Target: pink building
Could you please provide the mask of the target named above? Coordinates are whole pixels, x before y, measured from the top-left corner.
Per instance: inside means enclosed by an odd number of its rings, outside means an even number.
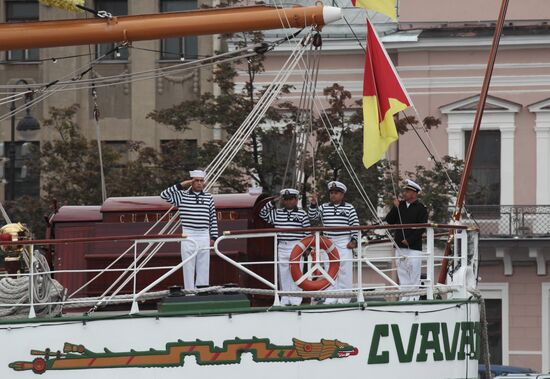
[[[481,228],[480,253],[480,289],[487,300],[492,361],[496,364],[523,366],[550,372],[550,278],[548,274],[550,255],[550,83],[550,8],[545,0],[511,1],[493,76],[476,156],[473,175],[486,192],[469,209]],[[414,102],[418,115],[410,108],[406,113],[421,119],[430,115],[441,119],[442,126],[422,135],[436,156],[451,155],[460,158],[464,157],[487,62],[496,18],[499,12],[500,0],[473,1],[421,0],[402,0],[400,4],[398,25],[381,15],[370,15]],[[355,100],[361,99],[364,53],[348,25],[342,23],[324,28],[323,56],[319,74],[318,95],[322,96],[322,88],[338,82],[352,92]],[[402,170],[413,169],[416,164],[428,165],[426,150],[414,133],[406,133],[392,149],[393,157],[399,156]],[[353,30],[363,44],[365,39],[364,11],[340,3]],[[266,61],[266,72],[260,80],[267,82],[273,77],[288,53],[288,46],[282,46]],[[289,80],[299,88],[301,78],[297,74]],[[270,33],[267,38],[278,38],[282,34]]]

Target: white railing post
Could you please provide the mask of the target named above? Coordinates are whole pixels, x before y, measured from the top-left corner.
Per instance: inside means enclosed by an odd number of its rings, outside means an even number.
[[[460,254],[461,262],[461,266],[465,271],[467,268],[468,246],[468,241],[467,230],[463,229],[461,232],[461,256]]]
[[[426,276],[427,276],[426,280],[428,281],[426,290],[427,290],[427,300],[433,300],[434,296],[434,267],[435,263],[434,254],[435,254],[434,249],[434,229],[430,227],[431,228],[427,228],[427,251],[428,255],[427,260],[427,269]]]
[[[459,255],[459,241],[461,241],[462,234],[457,230],[455,228],[454,233],[454,238],[453,255],[453,259],[452,261],[454,266],[457,263]]]
[[[356,260],[357,264],[357,283],[358,287],[357,296],[357,302],[362,303],[364,302],[363,286],[362,277],[362,242],[361,244],[362,238],[362,234],[360,230],[358,232],[357,251],[357,255],[358,259]]]
[[[315,245],[316,259],[314,263],[314,265],[316,264],[320,264],[324,267],[326,267],[321,264],[322,261],[321,259],[320,242],[320,232],[316,231],[315,234]],[[327,254],[327,259],[330,261],[330,258]],[[330,266],[330,262],[329,263]]]
[[[35,318],[36,314],[34,306],[34,256],[33,258],[34,245],[29,245],[29,281],[30,279],[29,288],[29,297],[30,305],[29,314],[28,318]]]
[[[479,238],[479,231],[477,231],[472,233],[473,237],[473,245],[474,249],[472,262],[472,266],[474,269],[474,274],[477,279],[479,267],[478,266],[479,260],[478,262],[479,256],[478,257],[479,252],[478,248]]]
[[[137,242],[133,244],[134,259],[133,270],[133,299],[131,307],[130,314],[134,314],[139,312],[139,307],[137,302],[136,293],[137,271],[136,272],[137,264]]]
[[[278,285],[278,272],[279,268],[278,266],[279,262],[278,247],[278,242],[277,235],[275,235],[274,238],[274,287],[275,293],[273,306],[278,306],[280,305],[280,301]]]

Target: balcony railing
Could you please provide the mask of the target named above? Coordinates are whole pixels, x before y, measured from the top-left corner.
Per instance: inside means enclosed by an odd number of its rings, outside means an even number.
[[[487,205],[483,206],[468,206],[467,210],[470,217],[479,227],[481,238],[550,238],[550,205]],[[467,224],[468,216],[463,214],[462,218]]]

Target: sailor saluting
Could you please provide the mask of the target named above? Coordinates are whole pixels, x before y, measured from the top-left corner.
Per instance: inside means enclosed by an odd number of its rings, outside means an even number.
[[[262,219],[271,224],[276,228],[303,228],[310,227],[310,222],[305,211],[297,208],[299,191],[291,188],[280,190],[280,196],[282,205],[281,209],[276,207],[276,202],[277,198],[265,204],[263,208],[260,210],[259,215]],[[301,291],[292,278],[289,267],[289,261],[292,249],[304,237],[309,233],[297,231],[299,232],[288,232],[278,233],[277,237],[278,245],[277,249],[279,265],[279,269],[280,287],[282,291]],[[302,301],[301,297],[282,296],[281,301],[282,305],[300,305]]]
[[[344,196],[347,191],[347,187],[342,183],[338,181],[332,181],[328,183],[329,197],[330,202],[318,206],[316,193],[312,194],[308,215],[311,220],[320,219],[324,227],[358,226],[359,222],[357,214],[353,205],[344,201]],[[352,249],[357,246],[358,235],[354,232],[346,231],[324,232],[324,234],[336,245],[341,259],[339,271],[335,286],[328,288],[336,290],[351,289],[353,276],[352,267]],[[324,304],[345,303],[349,303],[351,298],[326,298]]]
[[[182,228],[184,233],[198,243],[199,251],[196,257],[183,266],[184,284],[185,289],[193,289],[197,286],[209,286],[209,278],[210,247],[218,236],[218,229],[214,201],[212,195],[203,191],[205,180],[205,172],[201,170],[190,171],[191,178],[166,189],[161,193],[160,197],[178,208]],[[182,241],[181,246],[182,261],[192,255],[194,251],[194,245],[188,241]]]

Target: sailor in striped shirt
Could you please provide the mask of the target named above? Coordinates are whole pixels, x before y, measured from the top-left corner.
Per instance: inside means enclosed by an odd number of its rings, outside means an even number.
[[[276,228],[303,228],[310,227],[310,223],[305,211],[297,208],[299,191],[295,189],[289,188],[281,190],[280,195],[282,203],[282,208],[276,208],[276,199],[265,204],[260,211],[259,215],[262,219],[271,224]],[[277,235],[278,244],[277,249],[279,265],[279,280],[281,291],[302,291],[295,283],[290,273],[289,262],[291,252],[293,248],[301,239],[305,237],[308,233],[304,232],[284,232]],[[281,296],[281,303],[284,305],[300,305],[302,301],[302,297]]]
[[[324,227],[358,226],[359,222],[357,214],[353,205],[344,201],[344,196],[347,191],[347,187],[342,183],[338,181],[332,181],[328,183],[329,196],[330,202],[318,206],[317,201],[317,194],[312,195],[310,206],[308,210],[308,215],[311,220],[320,219]],[[353,284],[352,258],[353,256],[352,249],[357,247],[358,239],[358,233],[349,231],[335,231],[323,233],[336,245],[341,259],[339,271],[335,286],[328,287],[329,289],[338,290],[351,289]],[[324,304],[345,303],[349,303],[351,298],[326,298]]]
[[[198,286],[209,286],[209,278],[210,247],[218,236],[218,228],[214,202],[212,194],[203,192],[205,172],[200,170],[189,171],[192,179],[184,181],[166,189],[161,193],[160,197],[178,208],[183,233],[193,240],[198,243],[199,251],[197,255],[183,266],[184,285],[185,289],[194,289]],[[181,252],[182,260],[186,259],[194,253],[194,245],[188,241],[183,241],[181,245]]]

